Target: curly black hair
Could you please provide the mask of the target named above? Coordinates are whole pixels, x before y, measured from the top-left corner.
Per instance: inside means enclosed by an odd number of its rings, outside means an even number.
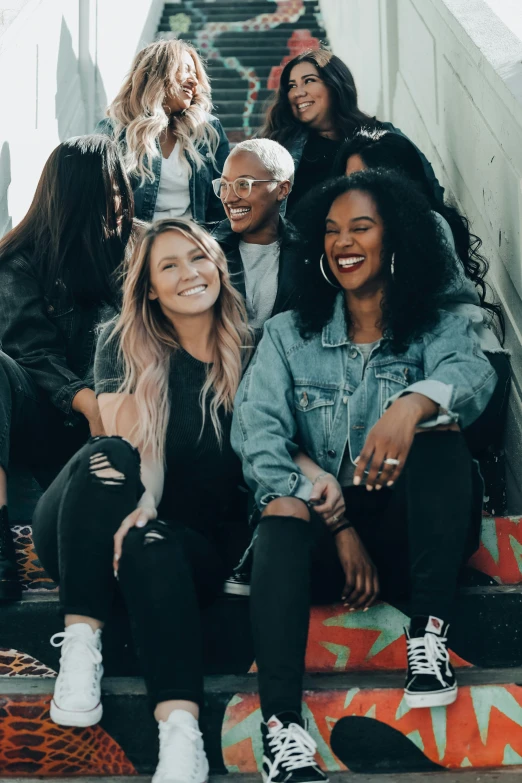
[[[480,253],[481,239],[470,231],[470,221],[453,206],[436,198],[427,176],[420,156],[414,144],[407,138],[400,134],[368,126],[362,128],[342,145],[338,152],[333,167],[332,176],[344,176],[348,159],[354,155],[358,155],[367,168],[384,168],[401,171],[413,181],[429,201],[431,209],[439,213],[449,223],[454,239],[456,252],[463,266],[465,274],[474,284],[480,299],[481,306],[498,318],[502,339],[505,331],[504,317],[500,305],[488,301],[486,284],[484,279],[489,269],[488,261]]]
[[[325,222],[331,206],[338,197],[350,191],[360,191],[370,195],[384,225],[382,254],[384,291],[381,323],[384,336],[391,340],[392,351],[403,354],[409,344],[420,338],[437,324],[442,300],[455,275],[454,259],[428,200],[412,186],[410,180],[400,173],[382,169],[371,169],[351,175],[330,180],[314,189],[302,199],[294,221],[300,233],[304,262],[296,281],[298,299],[295,316],[301,336],[306,339],[319,332],[332,318],[335,300],[339,292],[323,278],[320,268],[320,258],[324,251]],[[350,314],[346,308],[348,333],[351,327]],[[392,276],[391,261],[394,253],[394,272]],[[327,262],[324,269],[328,273]]]

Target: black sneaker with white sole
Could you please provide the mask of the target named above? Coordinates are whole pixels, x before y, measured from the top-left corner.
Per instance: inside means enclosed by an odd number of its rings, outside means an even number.
[[[265,723],[261,725],[264,753],[263,757],[262,774],[264,783],[328,783],[328,777],[319,767],[314,758],[316,751],[316,743],[306,730],[306,726],[300,716],[292,712],[287,712],[274,715]]]
[[[405,629],[407,645],[408,669],[405,688],[405,702],[411,708],[443,706],[452,704],[457,699],[457,686],[455,674],[449,659],[447,647],[447,633],[449,625],[435,616],[423,617],[412,617],[409,630]]]

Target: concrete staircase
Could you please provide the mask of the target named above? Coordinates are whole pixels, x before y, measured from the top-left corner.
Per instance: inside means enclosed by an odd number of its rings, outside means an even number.
[[[166,3],[159,27],[158,35],[169,37],[174,36],[191,41],[206,60],[211,81],[216,114],[221,120],[231,142],[237,142],[252,135],[263,124],[264,106],[278,85],[280,73],[285,62],[303,50],[326,42],[326,35],[322,25],[317,0],[244,0],[240,2],[233,0],[185,0],[181,3]]]
[[[452,707],[409,711],[403,700],[405,649],[402,630],[408,619],[408,606],[380,603],[367,612],[349,612],[340,605],[313,608],[306,664],[304,707],[324,766],[345,781],[344,771],[360,774],[395,773],[406,782],[408,772],[448,774],[469,768],[516,769],[522,764],[522,639],[522,520],[518,518],[484,518],[481,547],[463,574],[450,636],[453,663],[459,668],[459,698]],[[104,632],[104,716],[100,725],[89,729],[63,729],[51,723],[47,714],[60,652],[48,644],[50,636],[61,629],[56,588],[43,571],[32,546],[29,516],[36,494],[34,485],[19,477],[11,488],[11,506],[17,510],[13,523],[24,584],[24,600],[0,608],[2,630],[0,660],[0,777],[118,776],[152,773],[157,755],[157,728],[150,714],[125,620],[113,621]],[[247,599],[223,597],[205,614],[206,703],[202,718],[207,751],[214,774],[234,773],[246,783],[260,766],[259,707]]]

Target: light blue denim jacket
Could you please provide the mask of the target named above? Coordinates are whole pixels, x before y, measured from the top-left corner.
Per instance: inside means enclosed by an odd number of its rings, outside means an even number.
[[[215,165],[211,162],[210,153],[206,146],[202,146],[199,151],[208,162],[198,170],[194,161],[187,156],[191,171],[189,186],[192,218],[199,223],[212,222],[222,220],[225,216],[221,201],[215,195],[212,188],[212,180],[220,176],[226,159],[230,150],[230,145],[220,122],[214,115],[208,115],[207,120],[219,134],[219,143],[215,156]],[[131,176],[131,184],[134,192],[135,210],[135,217],[148,222],[153,219],[158,193],[161,170],[161,152],[159,141],[155,141],[159,153],[150,162],[154,177],[153,183],[147,180],[142,185],[139,177]],[[96,127],[95,132],[106,135],[113,136],[113,125],[111,120],[107,118],[100,121]]]
[[[419,392],[440,405],[439,415],[421,424],[426,428],[457,421],[465,429],[484,411],[495,387],[496,373],[482,351],[468,319],[441,310],[437,328],[399,355],[392,353],[390,341],[383,337],[373,349],[365,370],[361,351],[348,339],[344,309],[344,298],[341,292],[337,298],[332,319],[320,333],[307,340],[300,336],[292,311],[280,314],[266,322],[263,338],[237,393],[231,435],[233,447],[242,460],[245,479],[255,494],[257,506],[261,507],[277,496],[293,496],[308,500],[312,485],[292,460],[300,448],[324,470],[337,476],[347,446],[352,462],[360,453],[370,430],[394,400],[406,393]]]

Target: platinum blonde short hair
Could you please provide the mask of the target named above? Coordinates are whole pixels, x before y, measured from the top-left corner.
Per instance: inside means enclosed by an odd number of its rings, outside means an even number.
[[[275,180],[281,181],[288,180],[293,186],[294,178],[295,168],[293,159],[289,152],[280,144],[273,140],[265,138],[257,138],[243,141],[235,145],[230,155],[233,155],[239,152],[250,152],[256,155]]]

